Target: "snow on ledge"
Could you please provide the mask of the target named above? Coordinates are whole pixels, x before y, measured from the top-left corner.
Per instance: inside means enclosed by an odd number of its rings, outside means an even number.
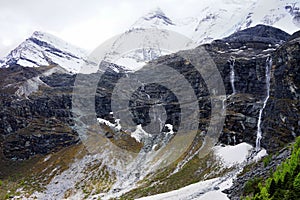
[[[136,129],[135,131],[131,133],[131,137],[133,137],[136,141],[141,142],[142,139],[152,137],[150,133],[149,135],[146,131],[143,130],[142,125],[137,125]]]

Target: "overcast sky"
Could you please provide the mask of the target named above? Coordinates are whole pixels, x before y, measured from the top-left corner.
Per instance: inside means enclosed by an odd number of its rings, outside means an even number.
[[[13,49],[37,30],[51,33],[73,44],[88,50],[92,50],[107,39],[115,35],[126,31],[138,18],[159,6],[170,18],[178,18],[196,15],[204,5],[204,1],[194,0],[105,0],[86,0],[88,1],[77,0],[0,0],[0,58],[7,55]]]

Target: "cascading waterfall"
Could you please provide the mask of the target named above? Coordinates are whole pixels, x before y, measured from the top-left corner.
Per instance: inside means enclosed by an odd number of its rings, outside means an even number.
[[[266,81],[267,94],[265,99],[264,100],[263,105],[259,112],[259,116],[257,126],[257,131],[256,146],[256,150],[259,151],[261,147],[260,143],[262,136],[261,125],[262,119],[262,115],[263,111],[266,106],[267,102],[269,98],[270,88],[270,76],[272,63],[272,59],[269,55],[269,57],[267,57],[266,61],[265,78],[266,76],[265,83]]]
[[[236,144],[236,136],[234,134],[233,139],[233,143],[235,147]]]
[[[230,62],[230,81],[233,93],[234,95],[236,92],[234,83],[235,79],[235,73],[234,71],[235,59],[234,57],[230,57],[229,64]]]

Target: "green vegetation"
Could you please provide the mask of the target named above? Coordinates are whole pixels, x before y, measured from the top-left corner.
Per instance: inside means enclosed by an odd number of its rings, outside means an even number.
[[[266,167],[272,160],[272,154],[269,155],[263,158],[264,167]]]
[[[300,137],[298,137],[293,147],[291,156],[283,162],[269,178],[264,181],[260,179],[249,180],[246,184],[244,189],[245,195],[248,195],[245,200],[275,200],[279,199],[284,200],[293,200],[300,199]]]

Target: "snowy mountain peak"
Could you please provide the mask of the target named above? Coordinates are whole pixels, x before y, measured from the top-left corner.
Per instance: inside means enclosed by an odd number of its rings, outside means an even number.
[[[132,27],[132,29],[139,28],[164,28],[169,26],[173,26],[176,24],[168,17],[167,17],[165,13],[159,8],[155,8],[142,17],[136,21]]]
[[[6,57],[0,62],[0,67],[8,67],[17,64],[26,67],[36,67],[52,65],[56,65],[60,66],[70,72],[76,73],[80,70],[81,66],[92,64],[87,61],[87,53],[83,50],[70,44],[55,36],[50,34],[39,31],[35,31],[30,38],[27,39],[16,48]]]
[[[87,55],[87,52],[82,49],[79,48],[74,46],[59,38],[51,34],[44,32],[39,31],[35,31],[29,39],[34,41],[38,40],[38,41],[46,43],[45,45],[56,47],[58,47],[62,50],[66,52],[68,52],[77,55],[83,54],[84,56]],[[42,43],[39,44],[42,45]]]
[[[166,25],[174,25],[174,24],[171,19],[167,17],[165,13],[158,7],[157,8],[152,10],[142,18],[145,20],[149,20],[147,21],[151,20],[158,25],[160,24],[158,23],[162,23]]]

